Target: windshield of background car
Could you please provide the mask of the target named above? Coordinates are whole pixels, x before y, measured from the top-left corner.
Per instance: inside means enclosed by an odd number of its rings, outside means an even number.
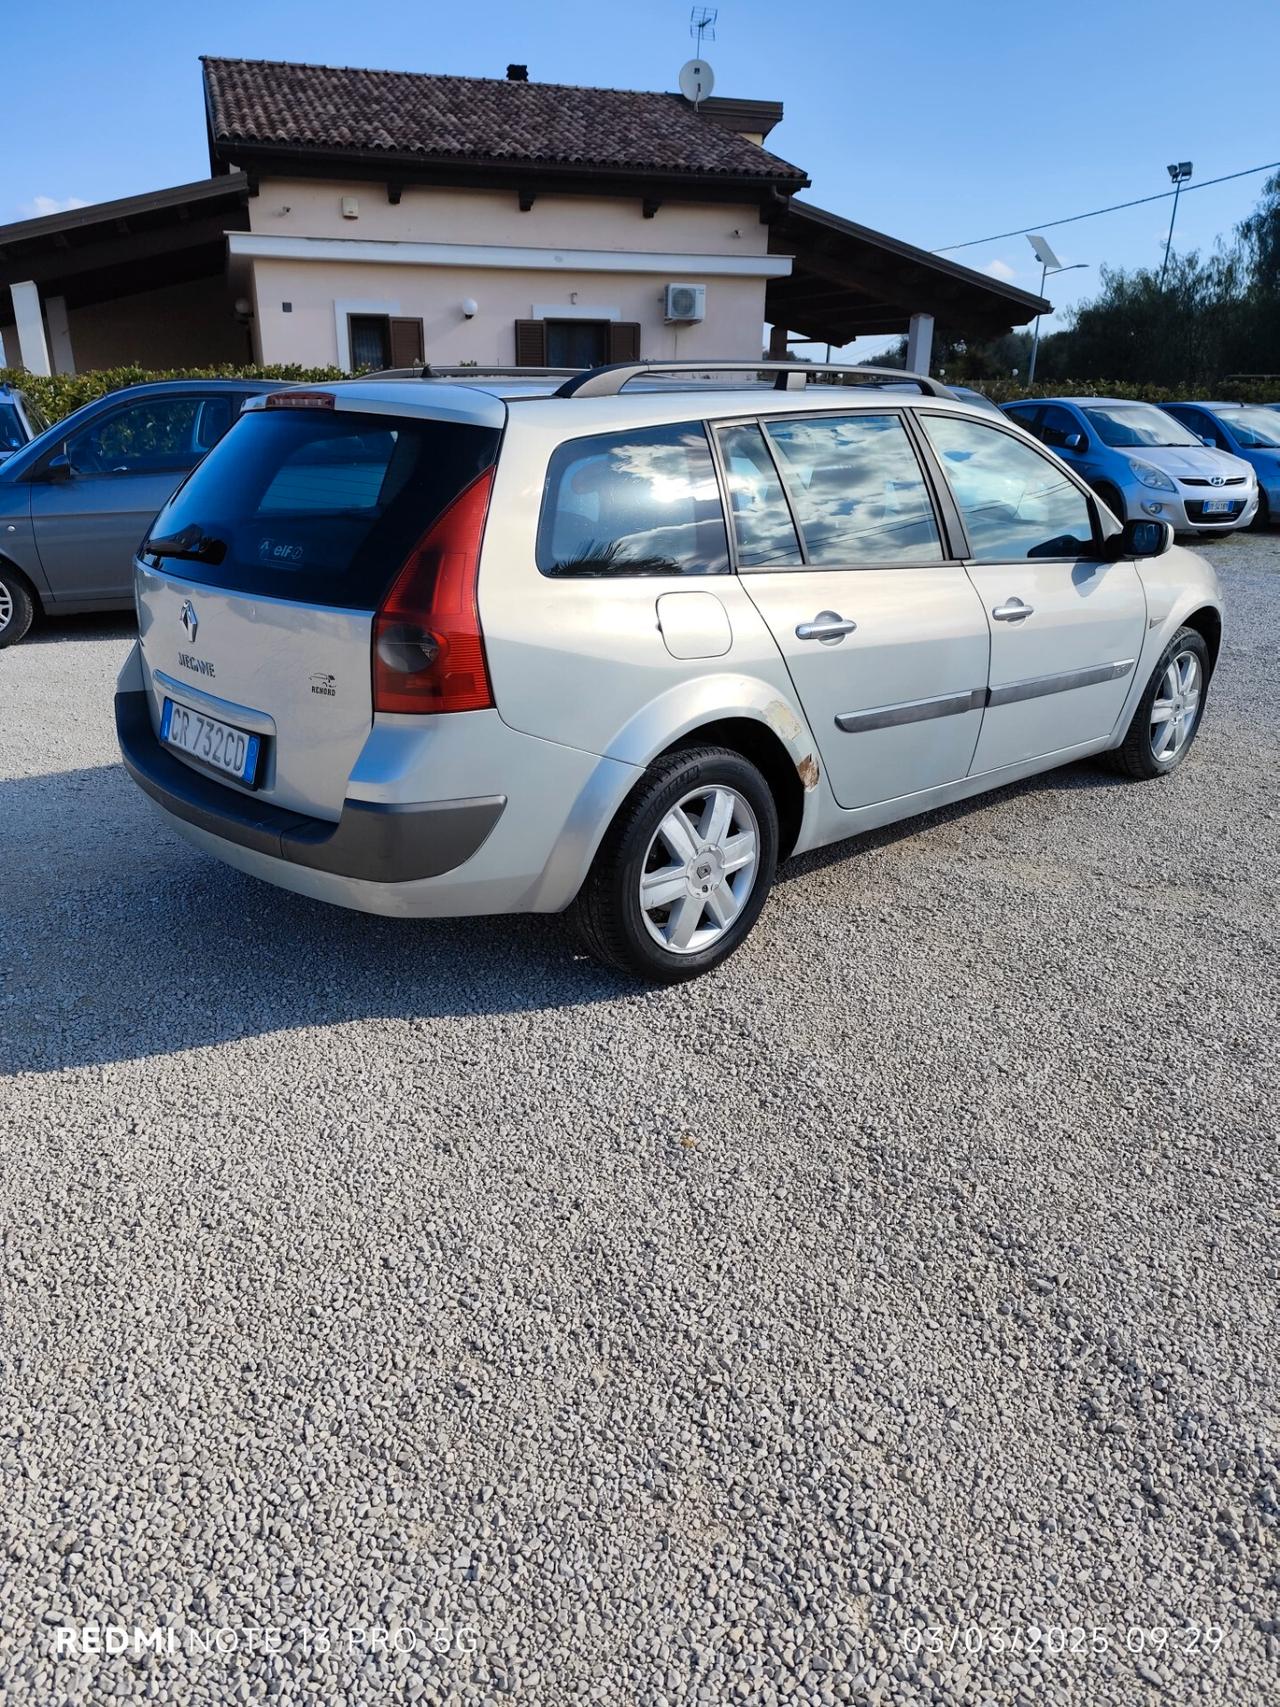
[[[1280,448],[1280,414],[1262,407],[1248,407],[1223,413],[1219,418],[1227,425],[1237,441],[1243,448]]]
[[[244,413],[161,510],[145,543],[180,535],[199,546],[200,556],[160,557],[160,564],[196,583],[294,601],[348,609],[374,609],[414,546],[438,516],[496,457],[499,435],[494,429],[453,422],[351,411],[277,407]]]
[[[0,452],[8,452],[19,448],[27,442],[27,437],[15,407],[11,403],[0,402]]]
[[[1148,405],[1089,406],[1082,411],[1105,445],[1114,448],[1173,446],[1202,448],[1200,440],[1178,421],[1163,411]]]

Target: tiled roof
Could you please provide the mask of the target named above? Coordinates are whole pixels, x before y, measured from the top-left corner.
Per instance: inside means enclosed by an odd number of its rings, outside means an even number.
[[[207,57],[203,61],[213,142],[220,152],[235,153],[234,144],[422,157],[430,160],[573,166],[627,173],[648,172],[769,179],[787,192],[807,182],[803,171],[702,116],[679,95],[526,82]]]

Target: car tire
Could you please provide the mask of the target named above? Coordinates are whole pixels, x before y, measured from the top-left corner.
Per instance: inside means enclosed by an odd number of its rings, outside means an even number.
[[[1185,626],[1176,633],[1159,660],[1136,709],[1123,743],[1109,755],[1112,768],[1123,776],[1137,780],[1148,780],[1169,774],[1182,763],[1197,734],[1204,715],[1210,667],[1208,649],[1202,634]],[[1179,716],[1160,717],[1158,707],[1175,704],[1186,708]],[[1194,703],[1190,703],[1191,683],[1194,687]]]
[[[1271,524],[1271,516],[1269,500],[1265,491],[1260,491],[1258,508],[1252,521],[1249,525],[1251,530],[1262,532],[1269,531]]]
[[[16,644],[24,638],[33,623],[36,608],[33,593],[25,578],[8,564],[0,560],[0,649]]]
[[[570,912],[585,948],[599,961],[653,982],[675,984],[713,970],[741,945],[763,907],[775,875],[779,841],[777,810],[770,788],[758,768],[732,749],[703,745],[667,753],[648,767],[611,824]]]
[[[1095,489],[1099,497],[1123,525],[1127,521],[1126,506],[1118,489],[1106,482],[1100,482]]]

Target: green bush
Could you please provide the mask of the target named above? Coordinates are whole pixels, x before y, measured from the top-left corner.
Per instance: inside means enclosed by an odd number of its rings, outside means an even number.
[[[267,366],[221,367],[151,372],[140,367],[105,369],[76,375],[37,377],[18,369],[0,369],[0,380],[24,389],[52,424],[86,403],[121,387],[159,380],[179,378],[257,378],[304,382],[325,382],[350,377],[333,367]],[[1232,383],[1225,381],[1214,387],[1188,385],[1172,388],[1103,379],[1050,381],[1029,389],[1016,378],[982,378],[970,382],[998,403],[1031,396],[1111,395],[1158,403],[1183,398],[1225,398],[1247,402],[1280,401],[1280,380]],[[956,376],[955,384],[967,383]]]
[[[98,370],[75,375],[34,376],[21,369],[0,369],[0,383],[7,382],[23,390],[52,424],[85,404],[122,387],[166,379],[185,378],[256,378],[308,382],[336,380],[346,377],[340,370],[330,367],[305,368],[298,366],[225,366],[152,372],[137,366]]]

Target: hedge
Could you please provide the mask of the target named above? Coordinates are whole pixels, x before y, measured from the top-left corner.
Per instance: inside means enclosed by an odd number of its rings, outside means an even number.
[[[12,383],[30,395],[50,422],[57,421],[84,404],[121,387],[165,379],[184,378],[257,378],[304,382],[329,381],[349,377],[334,367],[266,366],[227,366],[154,372],[137,366],[106,369],[75,375],[43,377],[31,375],[20,369],[0,369],[0,382]],[[975,381],[976,388],[998,403],[1031,396],[1113,395],[1157,403],[1180,399],[1225,397],[1240,401],[1266,402],[1280,400],[1280,381],[1223,382],[1213,389],[1188,385],[1174,389],[1109,380],[1059,380],[1030,388],[1011,377]],[[957,377],[955,384],[970,383]]]
[[[0,383],[8,382],[29,395],[51,424],[83,405],[119,388],[159,380],[185,378],[256,378],[320,382],[348,377],[335,367],[265,366],[228,366],[157,371],[132,366],[98,370],[74,375],[34,376],[21,369],[0,369]]]

